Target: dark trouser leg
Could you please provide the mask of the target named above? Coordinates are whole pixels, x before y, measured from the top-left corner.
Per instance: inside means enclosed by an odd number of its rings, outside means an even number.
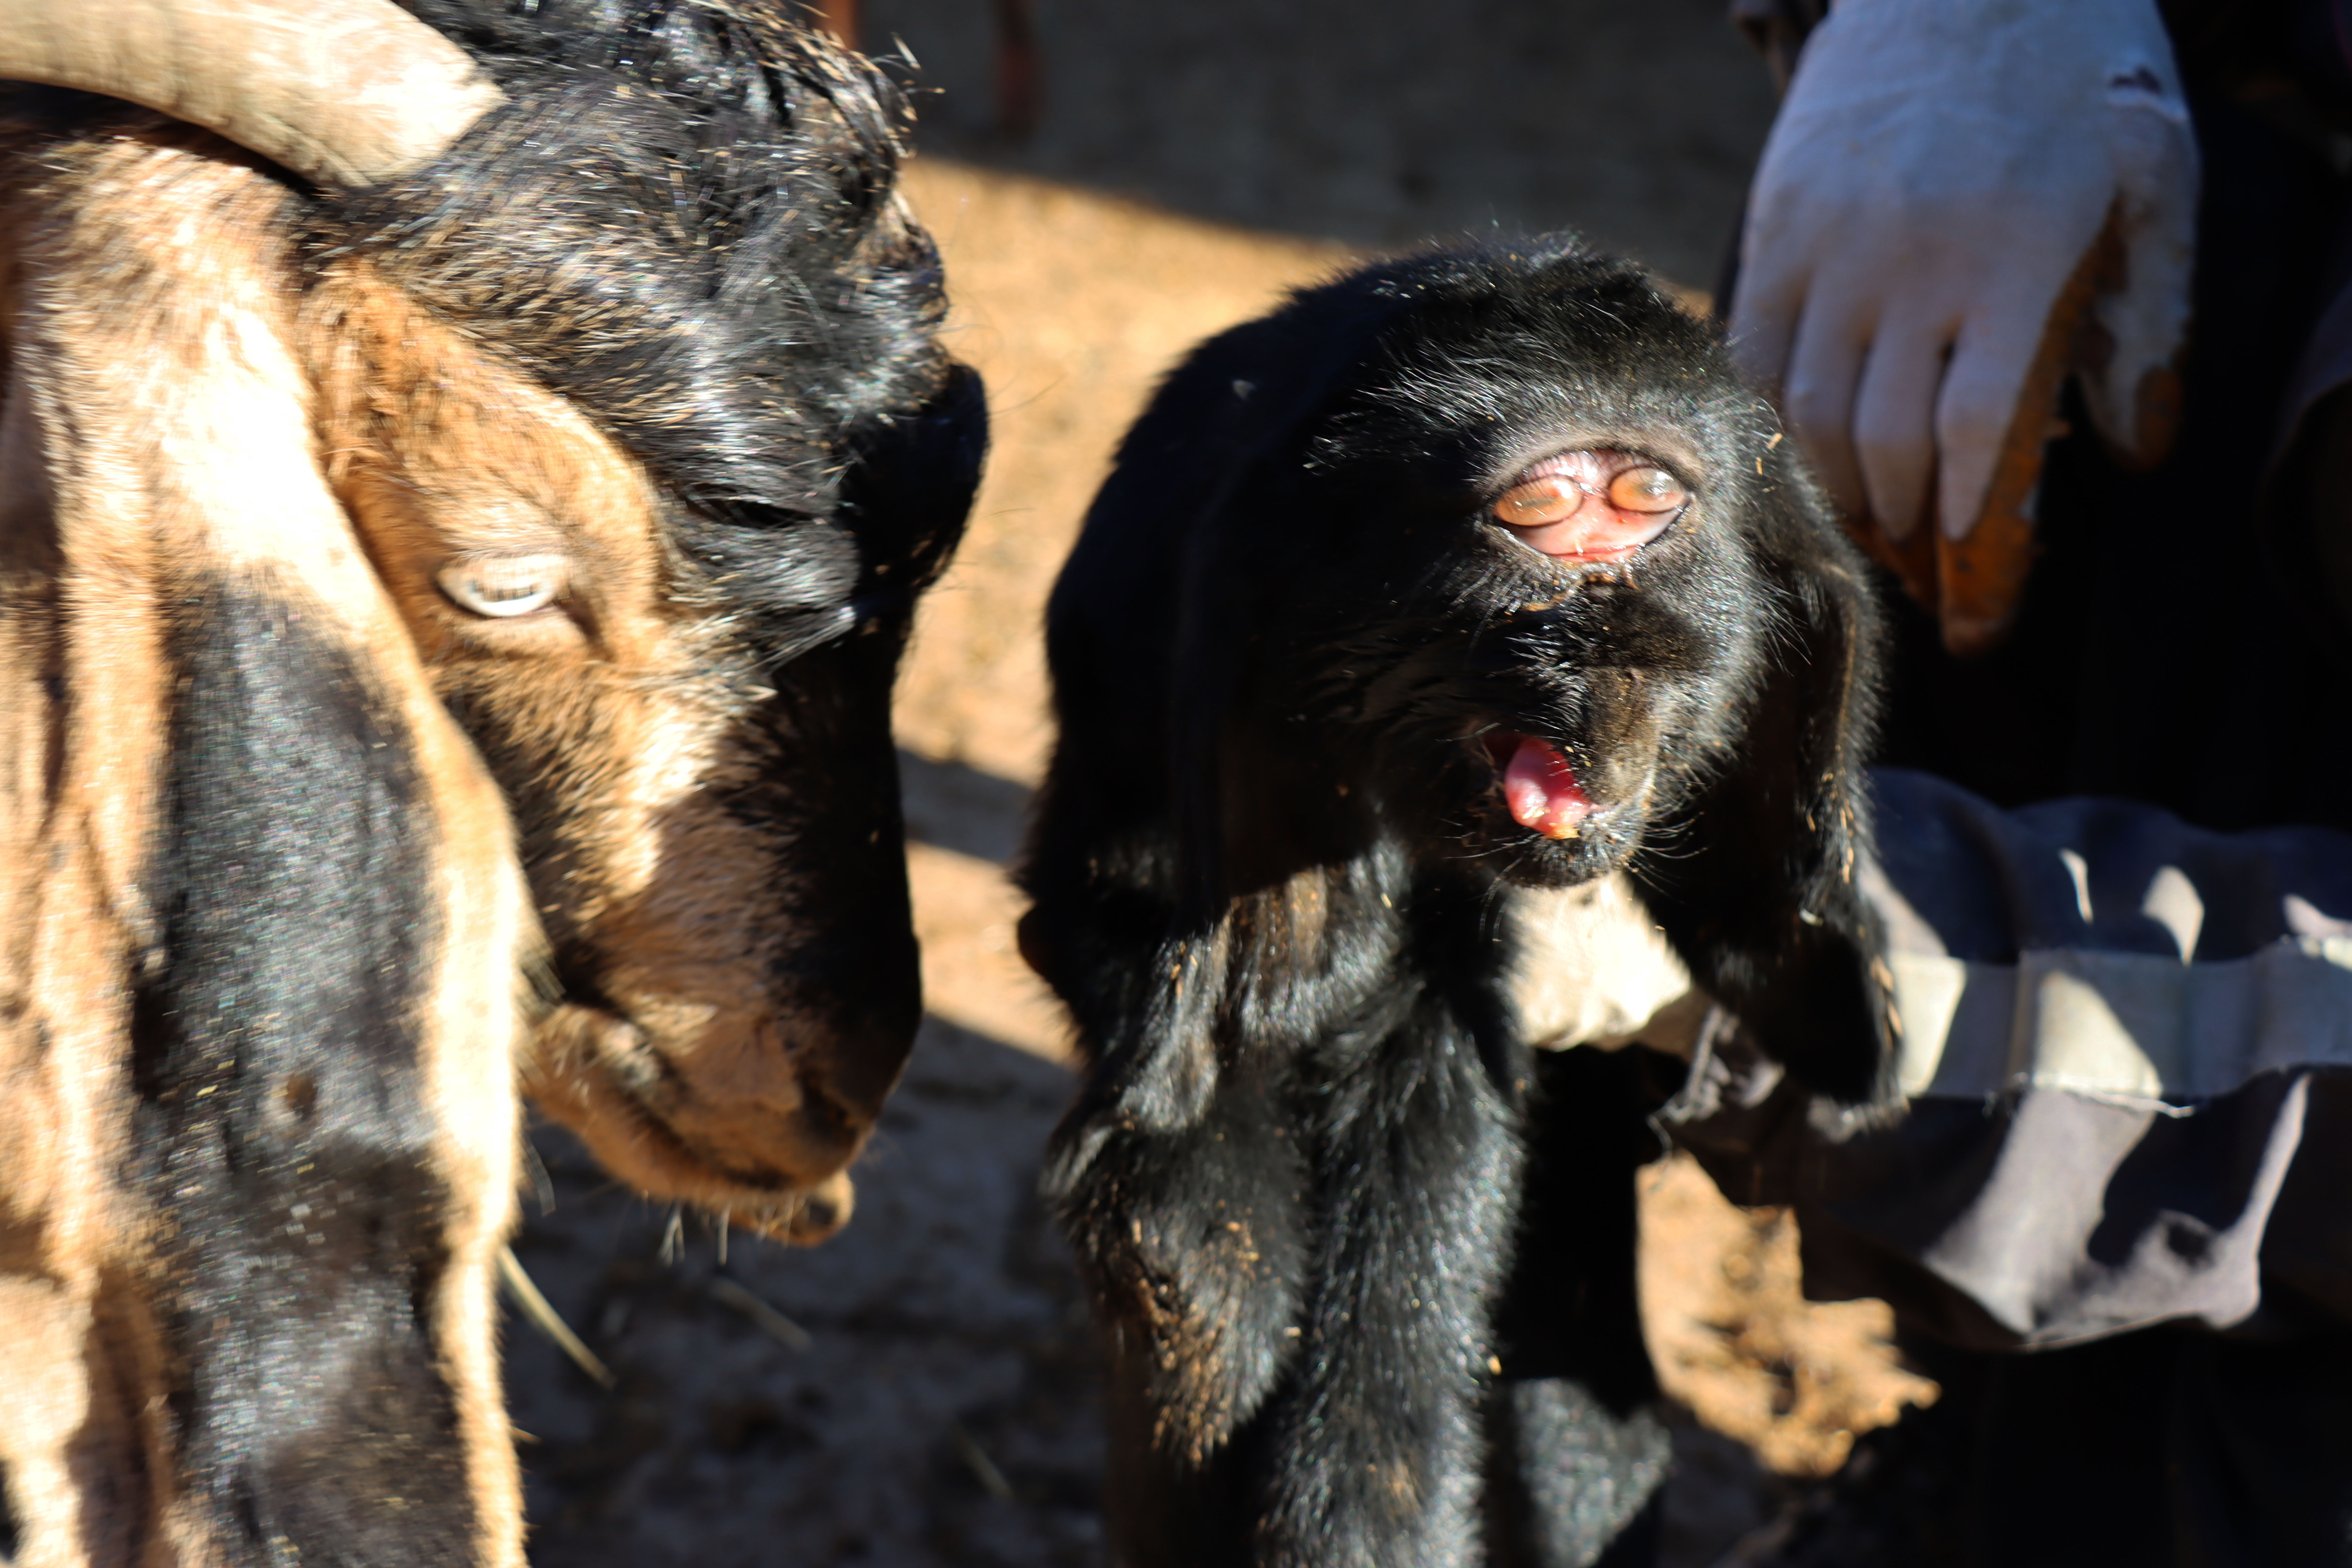
[[[1826,1487],[1796,1535],[1769,1561],[1769,1568],[1874,1568],[1891,1563],[1927,1568],[2347,1568],[2352,1558],[2352,1332],[2331,1327],[2276,1341],[2235,1340],[2198,1328],[2168,1325],[2065,1350],[1992,1355],[1908,1342],[1905,1349],[1946,1391],[1938,1404],[1864,1440],[1847,1471]]]
[[[2273,479],[2265,510],[2270,525],[2269,555],[2282,590],[2281,610],[2302,629],[2311,656],[2340,678],[2352,677],[2352,384],[2327,393],[2306,412]],[[2336,732],[2352,732],[2352,718],[2339,712],[2329,717]],[[2352,780],[2338,771],[2333,779],[2338,789],[2352,795]],[[2340,752],[2330,752],[2325,761],[2340,761]]]

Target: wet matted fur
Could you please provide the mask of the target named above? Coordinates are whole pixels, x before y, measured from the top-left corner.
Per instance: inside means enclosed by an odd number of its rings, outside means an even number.
[[[1088,1068],[1080,1100],[1058,1132],[1046,1182],[1091,1279],[1114,1351],[1112,1541],[1120,1563],[1450,1564],[1483,1560],[1589,1563],[1643,1508],[1664,1468],[1633,1294],[1632,1166],[1654,1152],[1637,1056],[1529,1058],[1538,928],[1557,906],[1629,886],[1697,984],[1829,1101],[1869,1105],[1885,1098],[1885,1008],[1853,861],[1868,830],[1858,771],[1869,741],[1880,633],[1861,567],[1764,401],[1737,382],[1715,337],[1632,268],[1558,242],[1385,263],[1315,290],[1196,351],[1131,431],[1050,604],[1048,642],[1062,731],[1027,858],[1024,949],[1073,1010]],[[1668,471],[1688,500],[1664,531],[1621,560],[1569,562],[1528,547],[1495,521],[1497,500],[1551,456],[1632,453]],[[1496,737],[1537,737],[1580,776],[1593,807],[1572,837],[1530,832],[1503,801]],[[1498,1436],[1485,1489],[1481,1405]]]
[[[960,534],[985,439],[979,384],[936,347],[942,300],[935,254],[892,195],[906,116],[886,80],[764,5],[419,2],[409,7],[478,57],[508,100],[437,162],[394,186],[331,194],[156,115],[61,90],[13,91],[0,134],[6,333],[0,477],[0,1464],[26,1562],[520,1563],[520,1509],[497,1373],[491,1279],[516,1188],[518,1074],[626,1181],[778,1236],[815,1238],[847,1216],[847,1166],[901,1067],[919,1014],[887,700],[913,604]]]

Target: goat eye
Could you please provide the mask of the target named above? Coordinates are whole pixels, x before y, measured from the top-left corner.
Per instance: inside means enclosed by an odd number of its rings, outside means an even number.
[[[520,556],[462,559],[444,566],[436,577],[443,592],[460,607],[485,617],[509,618],[527,615],[551,604],[567,586],[563,558],[547,553]]]
[[[1542,526],[1570,519],[1584,505],[1585,494],[1573,479],[1564,477],[1533,480],[1507,490],[1495,504],[1492,514],[1506,526],[1526,529]]]
[[[1686,505],[1689,496],[1674,476],[1656,467],[1637,467],[1620,473],[1611,481],[1608,492],[1611,502],[1622,510],[1645,513],[1670,511]]]

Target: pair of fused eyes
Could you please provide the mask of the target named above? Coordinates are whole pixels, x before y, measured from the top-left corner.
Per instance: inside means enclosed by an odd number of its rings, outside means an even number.
[[[551,552],[516,555],[463,556],[446,563],[436,575],[436,584],[446,597],[461,608],[482,617],[504,619],[530,615],[552,604],[569,584],[565,558]]]
[[[1616,453],[1589,452],[1551,459],[1531,470],[1494,502],[1490,515],[1524,543],[1556,559],[1587,561],[1622,559],[1660,535],[1690,501],[1684,484],[1665,468]]]

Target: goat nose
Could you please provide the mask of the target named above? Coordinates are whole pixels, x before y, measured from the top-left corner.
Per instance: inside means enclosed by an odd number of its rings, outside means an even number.
[[[798,1210],[787,1226],[791,1241],[804,1245],[825,1239],[847,1223],[855,1207],[853,1183],[846,1173],[838,1173],[810,1191],[802,1200]]]

